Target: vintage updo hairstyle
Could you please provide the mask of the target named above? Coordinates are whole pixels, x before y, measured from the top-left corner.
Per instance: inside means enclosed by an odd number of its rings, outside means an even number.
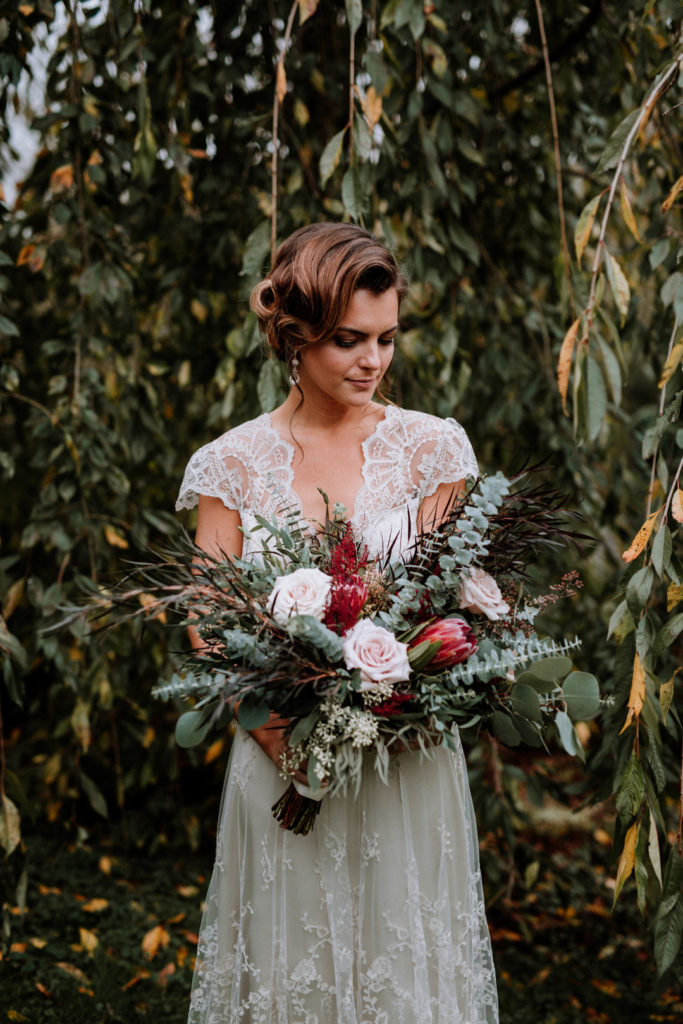
[[[341,324],[354,292],[361,288],[378,295],[394,287],[401,302],[408,286],[393,255],[368,231],[355,225],[323,222],[309,225],[294,232],[277,250],[269,276],[255,287],[251,294],[251,308],[256,314],[261,332],[278,359],[289,366],[297,352],[308,345],[330,338]]]

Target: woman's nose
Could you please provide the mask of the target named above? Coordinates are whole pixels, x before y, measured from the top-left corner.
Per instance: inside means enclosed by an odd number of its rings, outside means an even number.
[[[367,341],[363,346],[361,352],[361,365],[371,368],[380,368],[381,363],[379,348],[377,341]]]

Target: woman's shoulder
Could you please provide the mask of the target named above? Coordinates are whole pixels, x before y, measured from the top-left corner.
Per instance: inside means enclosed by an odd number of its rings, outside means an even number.
[[[393,421],[414,441],[432,441],[437,442],[448,436],[458,435],[466,439],[467,435],[464,429],[456,419],[452,417],[443,418],[433,414],[411,409],[404,409],[397,406],[387,406],[387,417],[389,424]]]
[[[268,437],[271,432],[268,414],[263,415],[233,427],[195,451],[187,464],[175,509],[194,507],[200,495],[219,497],[227,507],[240,510],[249,487],[249,477],[263,460],[263,456],[259,457],[259,449],[268,448]]]

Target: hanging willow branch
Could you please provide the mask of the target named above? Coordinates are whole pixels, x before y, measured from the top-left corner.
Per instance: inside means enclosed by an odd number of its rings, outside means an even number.
[[[273,151],[271,169],[271,262],[273,261],[276,247],[277,227],[278,171],[278,152],[279,144],[278,131],[279,111],[287,90],[287,81],[284,66],[284,62],[291,37],[294,18],[299,5],[299,0],[294,0],[289,14],[283,39],[281,52],[276,65],[275,84],[273,106],[272,129],[272,139]]]
[[[543,16],[540,0],[535,0],[536,9],[543,54],[550,112],[557,183],[557,195],[560,226],[562,254],[568,289],[570,308],[573,318],[574,312],[574,302],[571,278],[571,262],[567,238],[563,194],[561,159],[559,144],[559,136],[551,67]]]

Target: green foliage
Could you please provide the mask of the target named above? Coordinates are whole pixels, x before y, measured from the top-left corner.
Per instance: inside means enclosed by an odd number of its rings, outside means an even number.
[[[295,21],[283,62],[288,80],[279,115],[277,237],[311,220],[355,217],[381,234],[401,257],[411,283],[394,375],[394,397],[402,404],[462,420],[484,467],[512,472],[527,454],[552,453],[559,485],[575,488],[596,544],[583,565],[586,589],[570,609],[546,616],[549,637],[578,633],[584,641],[578,668],[594,671],[614,701],[588,745],[592,799],[617,796],[621,813],[614,838],[622,884],[633,872],[640,901],[652,921],[659,969],[680,969],[681,878],[678,827],[681,727],[676,708],[681,646],[680,469],[681,320],[679,145],[673,120],[680,101],[676,0],[543,4],[553,76],[568,228],[585,271],[557,257],[559,230],[548,99],[534,4],[388,3],[373,6],[336,0]],[[105,582],[131,550],[176,529],[170,508],[188,454],[214,434],[279,402],[284,385],[278,365],[263,358],[247,299],[270,256],[273,75],[291,4],[179,2],[137,5],[111,0],[105,17],[97,5],[68,5],[66,26],[47,64],[44,110],[33,119],[42,148],[0,230],[0,470],[3,476],[0,646],[5,754],[0,788],[22,815],[61,821],[73,833],[105,821],[118,837],[142,845],[171,827],[182,767],[199,761],[178,761],[170,716],[148,696],[184,642],[151,617],[142,627],[84,635],[75,625],[59,637],[41,630],[87,581]],[[0,103],[4,116],[17,102],[16,88],[54,15],[52,3],[3,4]],[[624,571],[621,554],[644,520],[652,524],[635,563]],[[499,800],[473,773],[483,816]],[[564,418],[555,373],[559,351],[570,415]],[[192,841],[203,811],[184,809],[180,816]],[[356,92],[349,91],[350,26],[353,31]],[[6,160],[9,118],[0,120]]]

